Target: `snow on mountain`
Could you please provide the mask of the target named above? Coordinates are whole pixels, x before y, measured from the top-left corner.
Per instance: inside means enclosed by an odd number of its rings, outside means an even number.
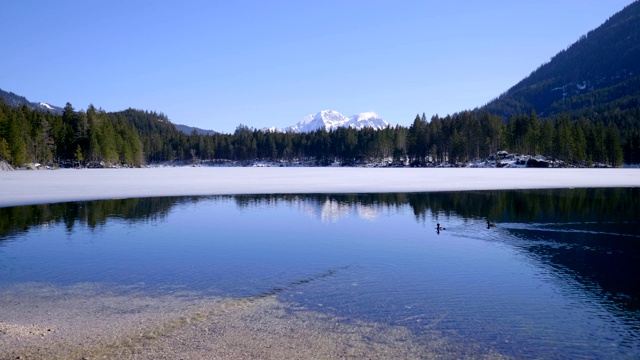
[[[39,105],[44,108],[51,110],[55,109],[49,104],[43,102],[39,102]]]
[[[64,109],[47,103],[41,102],[37,102],[39,103],[32,103],[35,107],[41,110],[49,111],[50,112],[56,114],[62,114],[64,110]]]
[[[0,89],[0,98],[4,99],[6,103],[13,107],[19,107],[26,104],[28,108],[36,110],[47,111],[56,114],[63,114],[63,109],[59,107],[51,105],[47,103],[41,102],[32,102],[28,101],[25,97],[18,95],[12,92],[8,92]]]
[[[347,118],[343,115],[335,111],[329,110],[323,110],[314,115],[305,116],[300,122],[295,125],[285,128],[284,131],[289,132],[310,132],[324,127],[328,130],[337,128],[346,122]]]
[[[359,129],[369,127],[377,129],[381,129],[386,128],[389,124],[385,121],[378,115],[374,112],[367,112],[354,115],[348,118],[348,127]]]
[[[306,116],[298,123],[281,130],[272,128],[268,128],[269,131],[297,132],[295,133],[309,132],[324,128],[328,131],[343,127],[359,129],[367,128],[382,129],[390,125],[374,112],[366,112],[347,117],[336,111],[330,110],[324,110],[317,113]]]
[[[37,103],[32,103],[34,109],[35,108],[41,110],[47,111],[56,114],[62,114],[64,111],[64,109],[47,103],[41,102]]]

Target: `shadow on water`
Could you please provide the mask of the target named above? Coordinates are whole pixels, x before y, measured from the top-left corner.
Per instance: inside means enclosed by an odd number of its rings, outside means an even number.
[[[495,231],[508,233],[510,237],[494,237],[495,241],[502,241],[518,248],[566,276],[570,276],[589,290],[637,315],[640,311],[640,244],[640,188],[616,188],[612,189],[574,189],[421,193],[344,194],[215,196],[211,197],[164,197],[64,203],[0,208],[0,244],[35,227],[59,224],[63,224],[70,233],[79,222],[92,230],[106,225],[109,220],[122,220],[133,223],[162,221],[177,205],[202,201],[233,200],[239,209],[263,206],[306,206],[325,207],[336,212],[370,208],[387,211],[410,206],[417,222],[426,222],[429,218],[456,216],[468,221],[482,222],[488,220],[497,223]]]
[[[569,275],[584,286],[588,290],[637,314],[640,320],[640,284],[634,280],[640,278],[640,236],[626,234],[622,232],[607,232],[585,229],[581,226],[564,225],[562,229],[558,229],[559,225],[541,226],[535,223],[525,227],[519,224],[505,224],[505,229],[513,235],[513,245],[528,252],[539,261],[549,265],[563,275]],[[609,226],[618,227],[622,225],[638,227],[638,224],[626,223],[597,223],[596,226]]]

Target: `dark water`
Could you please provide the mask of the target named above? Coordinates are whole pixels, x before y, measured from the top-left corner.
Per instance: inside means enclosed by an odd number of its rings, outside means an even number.
[[[357,195],[308,195],[130,199],[0,208],[0,291],[15,284],[29,282],[68,285],[85,282],[135,286],[157,294],[188,290],[204,294],[242,297],[269,294],[316,311],[326,311],[354,321],[363,320],[406,326],[419,335],[436,329],[457,342],[519,358],[640,358],[640,189],[577,189],[559,190]],[[445,227],[438,235],[435,224]],[[487,219],[497,225],[488,229]]]

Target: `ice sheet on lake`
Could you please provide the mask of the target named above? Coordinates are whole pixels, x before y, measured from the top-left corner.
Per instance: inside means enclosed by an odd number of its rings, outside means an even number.
[[[0,172],[0,206],[6,206],[88,200],[140,197],[207,195],[241,194],[310,193],[367,193],[521,189],[605,187],[640,187],[640,169],[544,169],[448,168],[444,169],[424,168],[332,168],[314,167],[302,168],[178,167],[172,168],[56,170],[52,171],[22,171]]]

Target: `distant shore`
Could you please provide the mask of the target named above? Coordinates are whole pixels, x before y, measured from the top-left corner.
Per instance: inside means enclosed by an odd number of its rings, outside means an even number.
[[[349,168],[319,167],[269,168],[217,167],[168,167],[164,168],[124,169],[76,169],[25,171],[0,171],[0,207],[34,204],[122,198],[173,196],[290,193],[365,193],[410,192],[567,188],[610,187],[640,187],[640,169],[618,168],[610,169],[525,169],[467,168]]]

